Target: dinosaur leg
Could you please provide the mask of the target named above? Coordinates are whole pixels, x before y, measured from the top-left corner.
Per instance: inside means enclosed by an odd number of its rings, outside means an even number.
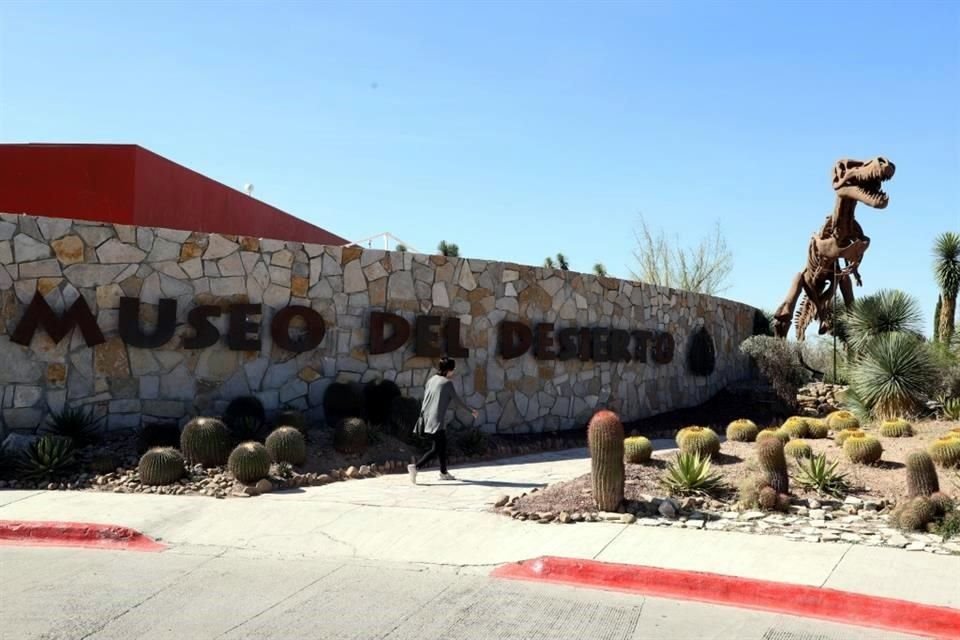
[[[839,278],[839,285],[842,297],[843,297],[845,307],[850,308],[854,302],[853,286],[849,275],[844,275]]]
[[[784,301],[778,308],[774,314],[774,332],[777,338],[786,338],[790,327],[794,311],[799,297],[802,291],[802,284],[804,276],[804,272],[800,272],[794,277],[787,295]]]

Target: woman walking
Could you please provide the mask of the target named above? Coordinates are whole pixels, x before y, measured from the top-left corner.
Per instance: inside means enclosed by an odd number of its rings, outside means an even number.
[[[421,436],[426,435],[432,439],[432,446],[417,463],[408,465],[408,470],[412,484],[416,484],[417,473],[431,462],[435,456],[439,458],[440,472],[440,480],[455,480],[456,478],[447,471],[446,414],[451,402],[471,412],[474,417],[478,417],[478,412],[470,408],[455,391],[452,379],[456,363],[452,358],[444,357],[439,362],[437,373],[430,377],[426,384],[420,415],[415,427],[416,433]]]

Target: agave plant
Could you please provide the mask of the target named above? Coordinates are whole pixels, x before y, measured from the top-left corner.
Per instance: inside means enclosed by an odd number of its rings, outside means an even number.
[[[863,353],[875,339],[890,333],[903,333],[922,338],[923,317],[918,303],[915,298],[904,292],[897,290],[882,290],[877,293],[856,300],[851,308],[843,313],[844,325],[848,344],[855,353]]]
[[[44,432],[71,439],[76,446],[81,446],[99,441],[96,429],[97,420],[89,410],[82,408],[65,408],[60,412],[55,412],[49,415]]]
[[[44,435],[30,445],[28,449],[23,453],[19,465],[19,472],[25,480],[36,480],[61,476],[72,470],[75,464],[74,451],[74,444],[72,438],[54,435]]]
[[[922,408],[928,394],[939,379],[930,351],[922,340],[908,333],[898,332],[881,335],[869,343],[849,373],[851,394],[877,419],[883,420],[913,414]]]
[[[662,480],[665,487],[672,493],[678,495],[700,494],[705,495],[717,492],[725,487],[721,476],[712,470],[710,456],[701,458],[699,454],[693,453],[678,453],[674,459],[668,463],[666,473]]]
[[[960,421],[960,397],[950,398],[940,396],[937,401],[941,405],[944,416],[946,419],[954,421]]]
[[[825,454],[820,454],[805,460],[799,459],[798,464],[799,473],[795,478],[802,487],[814,490],[823,495],[830,495],[836,497],[842,497],[849,489],[845,473],[837,471],[838,461],[828,463]]]

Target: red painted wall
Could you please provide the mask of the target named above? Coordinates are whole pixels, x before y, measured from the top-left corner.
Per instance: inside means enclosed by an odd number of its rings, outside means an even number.
[[[347,244],[347,240],[135,145],[83,145],[9,144],[0,146],[0,211],[206,232],[214,232],[322,244]]]

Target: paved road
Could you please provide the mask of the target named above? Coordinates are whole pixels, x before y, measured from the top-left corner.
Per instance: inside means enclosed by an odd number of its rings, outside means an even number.
[[[472,568],[296,557],[274,557],[262,552],[196,546],[152,553],[52,548],[0,547],[0,636],[5,640],[153,640],[256,639],[459,640],[587,638],[591,640],[687,639],[788,640],[896,640],[909,636],[759,612],[593,590],[495,580]]]

